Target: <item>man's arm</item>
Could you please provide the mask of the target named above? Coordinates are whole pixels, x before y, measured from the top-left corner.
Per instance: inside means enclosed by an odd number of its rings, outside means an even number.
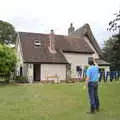
[[[87,68],[87,72],[86,76],[87,76],[85,80],[85,82],[86,88],[88,86],[88,82],[90,78],[89,79],[90,74],[90,70],[88,69]]]
[[[88,87],[88,85],[89,77],[87,75],[85,82],[85,86]]]

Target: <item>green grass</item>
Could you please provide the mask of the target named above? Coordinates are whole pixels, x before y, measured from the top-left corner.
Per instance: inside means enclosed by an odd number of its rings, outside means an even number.
[[[96,115],[89,115],[85,113],[89,110],[89,103],[88,99],[87,90],[83,90],[83,83],[65,84],[41,84],[21,85],[0,85],[0,120],[120,120],[120,82],[113,82],[112,84],[110,83],[101,83],[99,89],[101,108],[100,112],[95,114]]]

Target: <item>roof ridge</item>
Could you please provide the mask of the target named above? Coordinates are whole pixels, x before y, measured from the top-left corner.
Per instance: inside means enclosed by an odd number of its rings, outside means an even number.
[[[87,23],[86,23],[80,27],[73,32],[73,33],[79,31],[81,28],[81,30],[86,27],[90,27],[91,26]]]
[[[83,39],[85,37],[83,36],[64,36],[67,38],[72,38],[79,39]]]
[[[49,33],[44,33],[32,32],[20,32],[22,31],[18,32],[19,33],[32,34],[45,35],[49,35]],[[62,36],[67,37],[67,35],[65,35],[55,34],[55,36]]]

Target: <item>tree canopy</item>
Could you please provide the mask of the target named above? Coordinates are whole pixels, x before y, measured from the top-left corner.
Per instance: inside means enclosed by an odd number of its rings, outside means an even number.
[[[116,62],[116,58],[113,52],[113,48],[115,43],[117,40],[116,38],[113,37],[109,38],[106,42],[105,40],[103,51],[103,56],[106,62],[107,60],[111,65],[112,70],[113,70],[117,69],[115,67]]]
[[[109,22],[109,26],[108,30],[113,31],[115,31],[120,32],[120,9],[117,14],[116,12],[115,15],[114,13],[115,18]]]
[[[111,66],[113,70],[117,70],[120,71],[120,9],[119,12],[114,14],[115,16],[115,18],[111,21],[109,22],[109,26],[108,30],[111,31],[115,32],[113,35],[113,37],[106,41],[105,46],[103,49],[103,52],[105,60],[106,60],[111,63]]]
[[[16,56],[15,51],[14,49],[9,47],[8,45],[4,45],[0,44],[0,73],[9,74],[11,73],[9,72],[13,72],[16,64],[17,60]]]
[[[7,44],[12,43],[10,44],[14,44],[16,40],[16,33],[14,28],[13,25],[7,22],[1,21],[0,19],[0,43],[2,44],[6,43]]]

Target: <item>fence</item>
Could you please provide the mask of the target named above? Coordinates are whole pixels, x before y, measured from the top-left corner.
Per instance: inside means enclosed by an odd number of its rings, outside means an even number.
[[[119,80],[120,78],[120,71],[112,71],[110,72],[100,72],[100,74],[99,81],[104,80],[104,82],[107,82],[108,80],[112,82],[114,80]]]

